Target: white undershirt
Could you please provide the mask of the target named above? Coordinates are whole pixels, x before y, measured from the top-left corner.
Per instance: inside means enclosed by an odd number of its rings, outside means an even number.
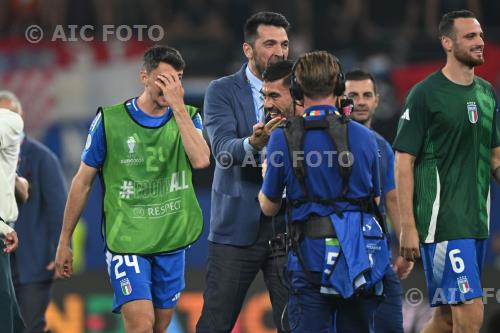
[[[23,130],[23,120],[18,114],[4,108],[0,108],[0,217],[7,222],[13,222],[17,219],[18,213],[17,204],[15,198],[15,181],[16,171],[19,155],[21,141]],[[0,229],[0,234],[5,234],[5,229],[2,225]]]

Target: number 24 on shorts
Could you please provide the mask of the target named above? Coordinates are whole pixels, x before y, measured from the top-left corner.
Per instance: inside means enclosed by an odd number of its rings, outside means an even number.
[[[120,267],[124,264],[129,267],[133,267],[135,271],[135,273],[139,274],[140,270],[136,255],[114,255],[112,259],[112,262],[118,261],[114,268],[115,278],[115,279],[119,279],[127,275],[125,270],[121,271],[120,272]]]

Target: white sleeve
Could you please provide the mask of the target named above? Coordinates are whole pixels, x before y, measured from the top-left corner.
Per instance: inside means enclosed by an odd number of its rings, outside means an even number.
[[[14,229],[10,227],[5,223],[2,221],[0,221],[0,237],[2,236],[6,236],[6,235],[14,230]]]
[[[11,145],[19,143],[18,142],[21,134],[23,130],[23,121],[21,117],[16,113],[6,109],[0,108],[0,148],[4,148]]]

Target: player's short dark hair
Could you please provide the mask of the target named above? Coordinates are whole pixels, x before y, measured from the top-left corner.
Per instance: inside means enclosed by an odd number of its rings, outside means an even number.
[[[246,43],[253,44],[257,36],[257,30],[260,25],[266,25],[285,28],[284,29],[288,32],[290,24],[284,15],[274,12],[258,12],[250,17],[246,22],[244,26],[244,40]]]
[[[475,14],[468,10],[458,10],[456,11],[452,11],[444,14],[442,17],[438,27],[438,32],[440,38],[444,36],[451,38],[455,37],[454,21],[458,18],[476,18]]]
[[[269,82],[274,82],[279,80],[284,79],[283,83],[286,87],[290,87],[290,78],[294,62],[287,60],[283,60],[271,64],[267,67],[262,76],[264,81]]]
[[[148,73],[156,69],[161,62],[167,63],[173,67],[177,71],[184,70],[185,66],[185,62],[182,56],[178,50],[172,47],[164,45],[155,45],[147,50],[144,54],[143,59],[143,69]]]
[[[372,82],[375,94],[377,94],[377,85],[375,79],[371,73],[364,71],[360,69],[357,69],[350,71],[345,74],[345,80],[348,81],[350,80],[355,81],[371,80]]]

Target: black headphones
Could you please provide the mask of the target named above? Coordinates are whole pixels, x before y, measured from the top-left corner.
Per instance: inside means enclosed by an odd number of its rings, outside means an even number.
[[[289,90],[291,95],[294,100],[299,100],[299,101],[304,99],[304,94],[300,85],[297,80],[295,73],[296,68],[298,65],[299,59],[294,64],[291,71],[291,82]],[[333,56],[333,57],[339,68],[339,73],[337,74],[337,78],[333,93],[336,96],[342,96],[345,90],[345,76],[342,70],[341,64],[337,57]]]

